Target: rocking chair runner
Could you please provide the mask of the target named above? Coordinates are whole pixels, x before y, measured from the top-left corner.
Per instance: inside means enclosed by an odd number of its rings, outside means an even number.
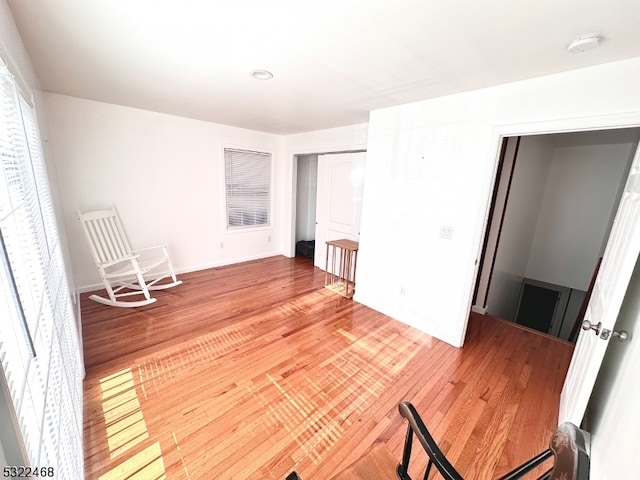
[[[156,298],[151,297],[150,291],[165,289],[181,284],[174,272],[168,254],[167,246],[163,245],[137,250],[131,249],[116,211],[114,207],[109,210],[102,210],[78,214],[89,245],[92,256],[108,294],[108,298],[93,294],[89,298],[97,302],[112,306],[125,307],[138,307],[155,302]],[[143,300],[125,300],[129,297],[143,296]],[[159,283],[169,278],[169,283]]]

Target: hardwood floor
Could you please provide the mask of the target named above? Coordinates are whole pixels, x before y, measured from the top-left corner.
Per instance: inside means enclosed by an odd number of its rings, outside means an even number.
[[[406,427],[396,410],[401,400],[411,400],[451,461],[467,479],[488,479],[503,473],[545,448],[556,424],[559,394],[573,349],[570,345],[489,317],[472,315],[464,348],[457,349],[401,323],[323,288],[324,274],[305,259],[273,258],[181,275],[183,285],[157,294],[158,302],[135,310],[109,307],[82,298],[83,335],[87,374],[84,385],[84,436],[87,479],[282,479],[295,468],[304,480],[325,480],[357,459],[377,442],[384,442],[399,460]],[[424,456],[416,455],[416,468],[425,465]]]

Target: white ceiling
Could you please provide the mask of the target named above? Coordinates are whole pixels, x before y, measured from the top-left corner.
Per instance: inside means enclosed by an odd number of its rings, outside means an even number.
[[[640,56],[640,1],[546,0],[187,0],[7,0],[42,85],[46,91],[274,133],[287,134],[366,122],[370,110],[632,57]],[[576,35],[599,32],[606,37],[599,48],[579,54],[567,54],[566,46]],[[261,68],[272,71],[274,78],[265,82],[250,78],[249,71]]]

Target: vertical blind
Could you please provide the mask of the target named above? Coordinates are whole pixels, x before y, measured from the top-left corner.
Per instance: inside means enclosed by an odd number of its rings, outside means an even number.
[[[234,228],[254,226],[266,226],[270,224],[271,189],[271,154],[246,150],[224,149],[227,222],[227,228]]]
[[[82,384],[83,370],[71,295],[66,278],[65,269],[34,108],[18,88],[6,65],[0,61],[0,363],[10,395],[29,463],[33,467],[46,467],[47,476],[62,479],[77,479],[84,477],[82,435]]]

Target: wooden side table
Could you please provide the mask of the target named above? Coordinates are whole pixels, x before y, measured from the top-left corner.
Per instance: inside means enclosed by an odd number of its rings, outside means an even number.
[[[355,275],[359,243],[355,241],[346,239],[326,241],[327,248],[326,251],[325,287],[347,298],[352,298],[355,291]],[[329,252],[330,248],[332,253],[331,270],[329,263]]]

